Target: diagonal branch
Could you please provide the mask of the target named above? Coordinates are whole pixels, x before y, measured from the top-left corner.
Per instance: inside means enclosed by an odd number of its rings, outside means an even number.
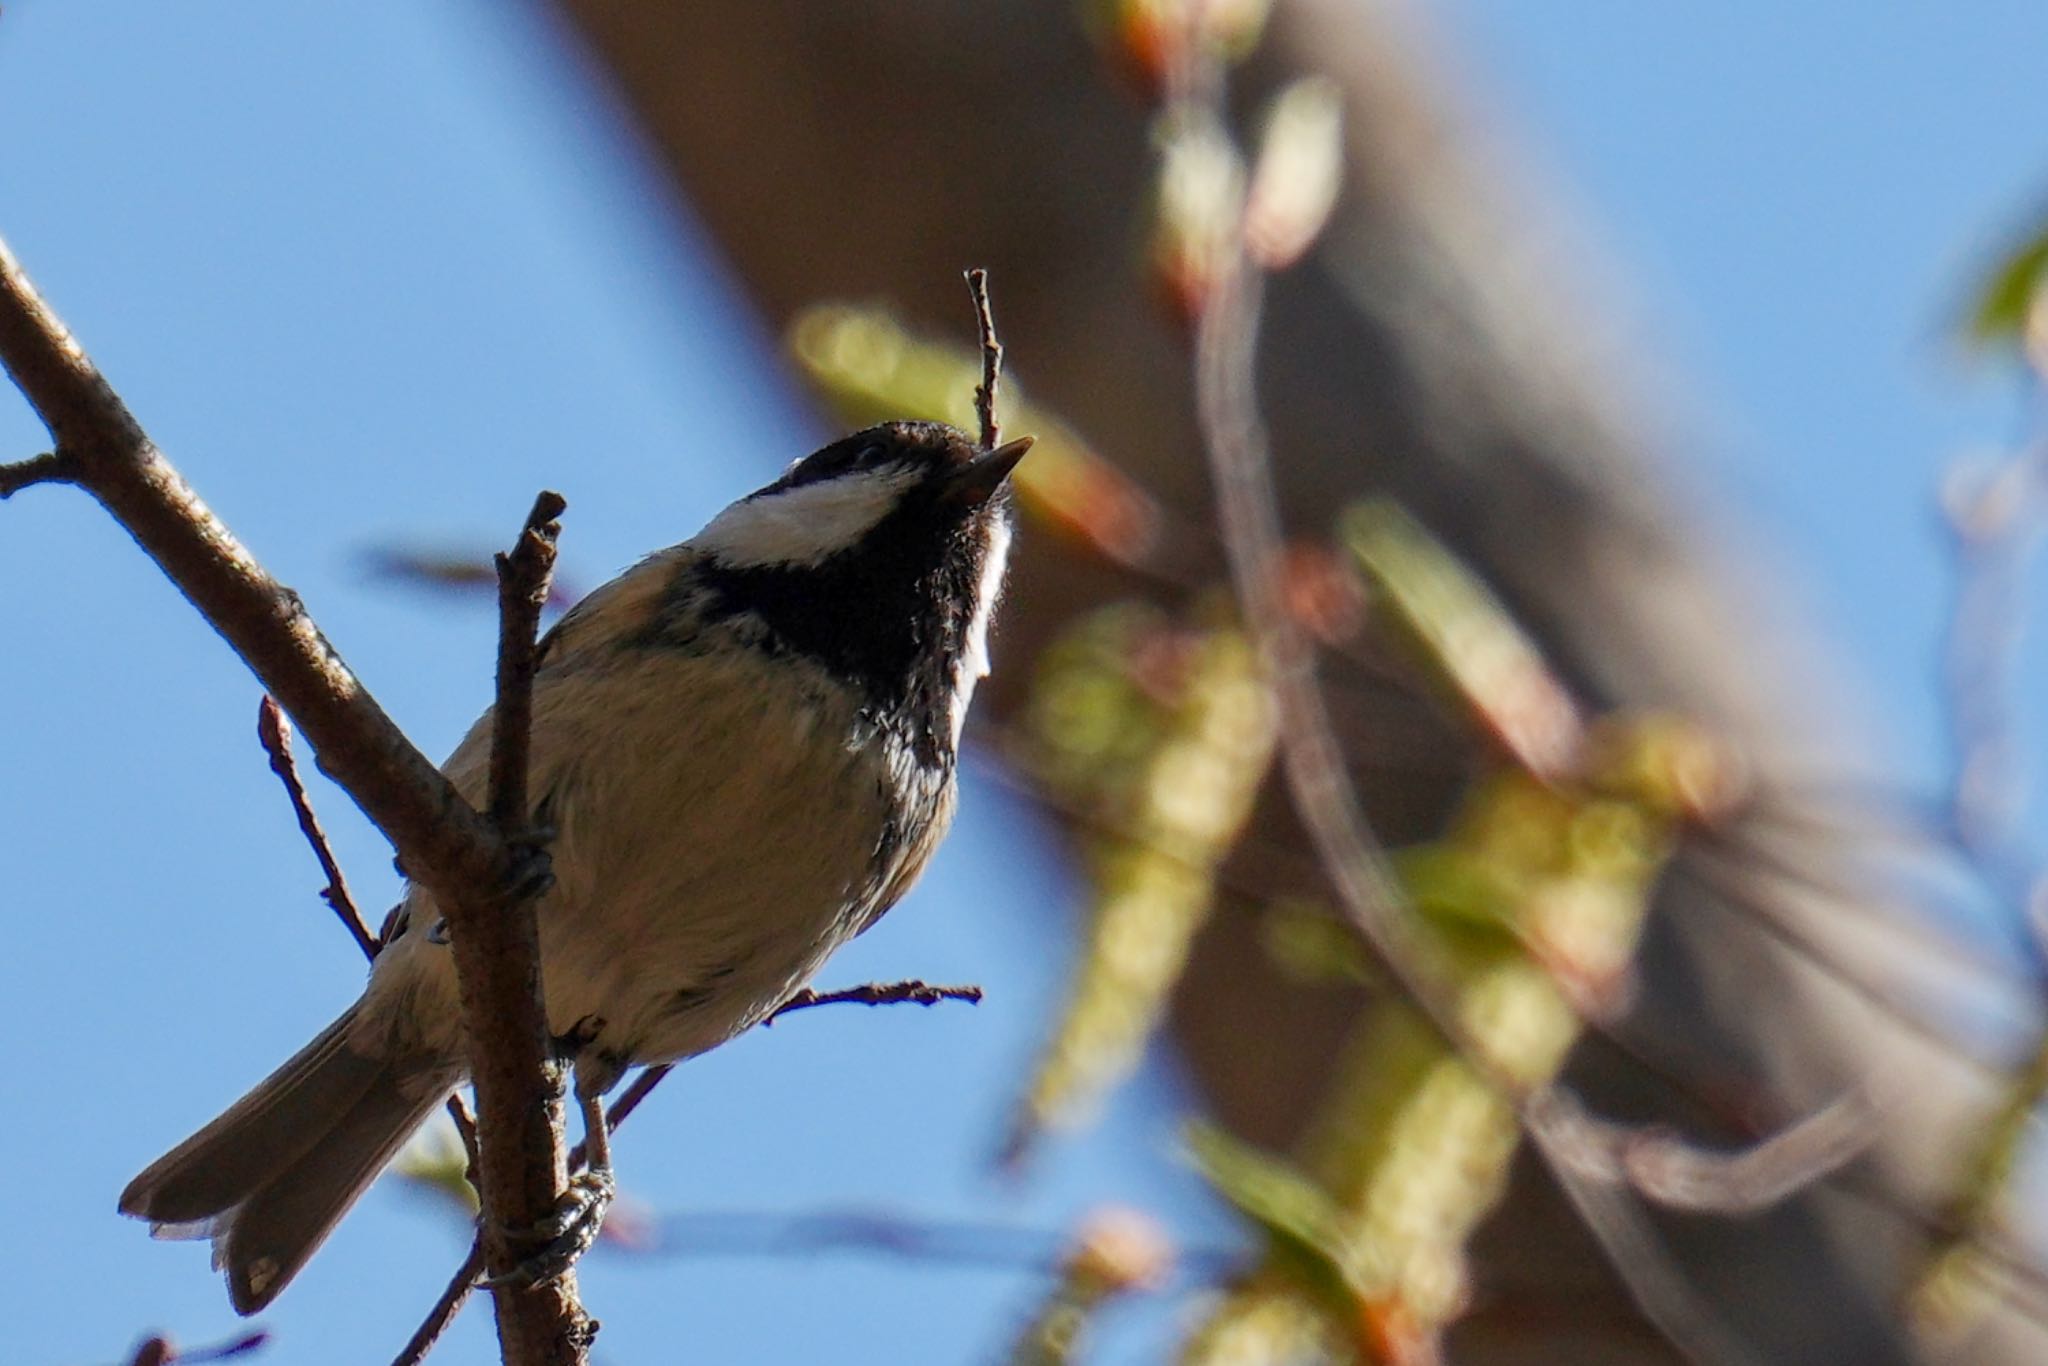
[[[393,723],[320,632],[296,594],[271,577],[153,445],[129,411],[35,290],[4,243],[0,243],[0,360],[57,442],[56,460],[114,516],[239,655],[312,741],[321,769],[343,787],[399,851],[410,875],[449,900],[507,884],[513,866],[501,839]]]
[[[59,472],[91,493],[133,537],[238,654],[307,735],[323,768],[393,843],[408,874],[431,893],[450,924],[483,1129],[482,1189],[487,1212],[507,1223],[545,1213],[555,1191],[536,1203],[532,1194],[549,1179],[560,1182],[559,1146],[542,1113],[538,1134],[528,1101],[549,1091],[544,1028],[539,1024],[536,936],[516,932],[532,915],[505,911],[519,904],[521,862],[498,832],[402,734],[319,631],[297,595],[271,577],[162,455],[0,242],[0,360],[50,431],[56,450],[43,473]],[[589,1330],[568,1286],[512,1296],[517,1315],[500,1313],[501,1341],[513,1363],[581,1361]]]

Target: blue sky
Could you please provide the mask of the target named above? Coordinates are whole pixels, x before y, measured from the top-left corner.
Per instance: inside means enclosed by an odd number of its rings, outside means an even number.
[[[678,238],[591,94],[544,56],[524,7],[13,1],[0,14],[0,230],[172,458],[279,576],[294,586],[387,707],[431,753],[447,749],[487,697],[489,614],[391,590],[364,575],[364,550],[394,538],[471,550],[500,544],[544,484],[569,496],[564,572],[586,586],[681,535],[824,435],[700,243]],[[2013,433],[2012,392],[1961,367],[1940,333],[1976,259],[2048,192],[2048,123],[2037,115],[2048,11],[2036,5],[1728,4],[1690,15],[1662,6],[1463,0],[1442,13],[1466,79],[1539,168],[1560,172],[1634,302],[1633,333],[1667,368],[1692,476],[1722,490],[1788,564],[1858,676],[1911,781],[1940,772],[1933,655],[1948,585],[1929,494],[1947,459]],[[201,1249],[151,1244],[112,1208],[125,1179],[323,1025],[357,990],[360,967],[313,894],[319,882],[252,739],[257,686],[89,499],[42,488],[0,507],[6,658],[0,674],[0,824],[10,912],[0,988],[17,1042],[0,1169],[39,1173],[17,1187],[16,1238],[0,1263],[17,1303],[13,1360],[110,1362],[145,1329],[203,1343],[234,1328]],[[660,1213],[862,1206],[1060,1227],[1105,1197],[1149,1206],[1199,1242],[1228,1228],[1171,1161],[1172,1080],[1156,1074],[1117,1102],[1097,1137],[1053,1149],[1027,1189],[992,1182],[984,1165],[1068,951],[1049,905],[1072,904],[1072,885],[1038,853],[1031,817],[999,788],[976,784],[942,859],[915,897],[828,969],[827,984],[911,975],[984,984],[986,1006],[802,1017],[690,1065],[620,1137],[626,1185]],[[598,1257],[585,1276],[609,1360],[828,1361],[973,1360],[994,1350],[1040,1289],[1031,1277],[847,1259],[685,1262]],[[267,1319],[279,1361],[376,1359],[396,1348],[463,1248],[460,1230],[402,1191],[378,1188]],[[365,902],[381,910],[395,892],[387,851],[335,791],[315,790]],[[1106,1360],[1140,1361],[1172,1303],[1112,1323]],[[44,435],[22,406],[0,393],[0,459],[42,450]],[[438,1360],[487,1360],[486,1316],[474,1313]]]

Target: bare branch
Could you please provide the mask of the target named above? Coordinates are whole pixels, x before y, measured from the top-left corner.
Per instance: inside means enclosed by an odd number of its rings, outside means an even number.
[[[170,465],[36,291],[4,244],[0,244],[0,360],[48,428],[63,472],[104,505],[233,648],[310,738],[321,765],[392,841],[409,876],[432,893],[450,923],[485,1136],[483,1195],[493,1214],[545,1213],[562,1178],[555,1135],[545,1109],[524,1103],[547,1079],[546,1039],[538,1014],[537,940],[530,916],[503,912],[519,899],[522,864],[502,837],[402,734],[322,635],[297,596],[271,577]],[[518,1322],[501,1316],[501,1340],[513,1362],[579,1361],[590,1330],[563,1285],[516,1296]],[[517,1188],[520,1197],[503,1210],[492,1191]],[[539,1172],[529,1184],[520,1167],[530,1153]],[[550,1169],[557,1186],[543,1192]]]
[[[1690,1285],[1627,1187],[1592,1178],[1579,1171],[1561,1148],[1570,1145],[1566,1135],[1575,1119],[1584,1118],[1575,1101],[1560,1088],[1551,1088],[1528,1107],[1524,1115],[1525,1130],[1558,1179],[1559,1186],[1646,1320],[1689,1361],[1728,1363],[1732,1366],[1753,1366],[1756,1358],[1746,1345],[1734,1338]]]
[[[1560,1154],[1559,1115],[1580,1112],[1576,1100],[1560,1085],[1526,1085],[1475,1041],[1454,1007],[1455,997],[1416,942],[1404,893],[1359,804],[1316,673],[1313,646],[1288,609],[1281,571],[1285,543],[1274,487],[1271,446],[1257,399],[1256,363],[1264,278],[1247,257],[1240,227],[1232,230],[1229,250],[1201,300],[1196,320],[1194,373],[1198,426],[1211,470],[1224,548],[1241,614],[1269,676],[1276,703],[1281,769],[1291,801],[1349,920],[1402,996],[1448,1046],[1514,1108],[1519,1121],[1643,1313],[1681,1352],[1739,1363],[1750,1358],[1691,1291],[1660,1245],[1629,1188],[1600,1184],[1569,1166]],[[1220,121],[1220,74],[1209,61],[1177,74],[1180,99],[1208,101]]]
[[[1260,656],[1277,703],[1279,752],[1288,792],[1348,918],[1402,993],[1446,1042],[1519,1107],[1527,1098],[1525,1087],[1500,1073],[1485,1050],[1472,1045],[1452,1006],[1450,989],[1432,978],[1403,909],[1407,901],[1358,804],[1316,675],[1311,644],[1287,607],[1281,570],[1284,541],[1272,486],[1270,445],[1255,401],[1256,341],[1261,320],[1262,279],[1239,251],[1206,300],[1197,325],[1195,370],[1199,425],[1216,489],[1217,515],[1243,620]]]
[[[290,722],[272,698],[265,696],[259,706],[258,735],[274,773],[280,778],[302,832],[329,881],[321,894],[368,961],[373,963],[383,947],[380,938],[369,932],[299,775],[292,747]],[[478,1180],[479,1145],[474,1121],[463,1098],[457,1093],[446,1100],[446,1110],[462,1142],[467,1159],[467,1177],[474,1187]]]
[[[985,269],[975,268],[965,273],[976,314],[982,359],[982,380],[975,393],[975,405],[979,427],[979,440],[984,449],[994,449],[1001,437],[996,412],[997,398],[1004,352],[996,333],[988,289],[988,275]]]

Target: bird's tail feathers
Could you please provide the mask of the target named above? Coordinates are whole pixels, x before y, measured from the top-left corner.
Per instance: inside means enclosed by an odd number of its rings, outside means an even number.
[[[304,1264],[343,1215],[429,1113],[461,1079],[458,1068],[438,1061],[428,1064],[357,1051],[350,1043],[357,1007],[353,1007],[229,1109],[138,1175],[120,1197],[121,1212],[149,1220],[155,1237],[211,1237],[216,1268],[226,1270],[232,1304],[242,1314],[253,1314],[269,1304]]]

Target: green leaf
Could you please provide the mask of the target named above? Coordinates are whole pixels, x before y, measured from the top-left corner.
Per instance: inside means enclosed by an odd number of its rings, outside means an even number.
[[[2020,345],[2023,341],[2029,315],[2048,278],[2048,228],[2043,229],[2004,259],[1978,297],[1967,321],[1968,339],[1981,346]]]
[[[1272,1248],[1292,1270],[1302,1289],[1340,1320],[1359,1299],[1347,1240],[1342,1233],[1339,1213],[1325,1192],[1310,1178],[1285,1161],[1243,1143],[1213,1125],[1197,1122],[1187,1126],[1184,1136],[1191,1162],[1220,1195],[1267,1236]]]

